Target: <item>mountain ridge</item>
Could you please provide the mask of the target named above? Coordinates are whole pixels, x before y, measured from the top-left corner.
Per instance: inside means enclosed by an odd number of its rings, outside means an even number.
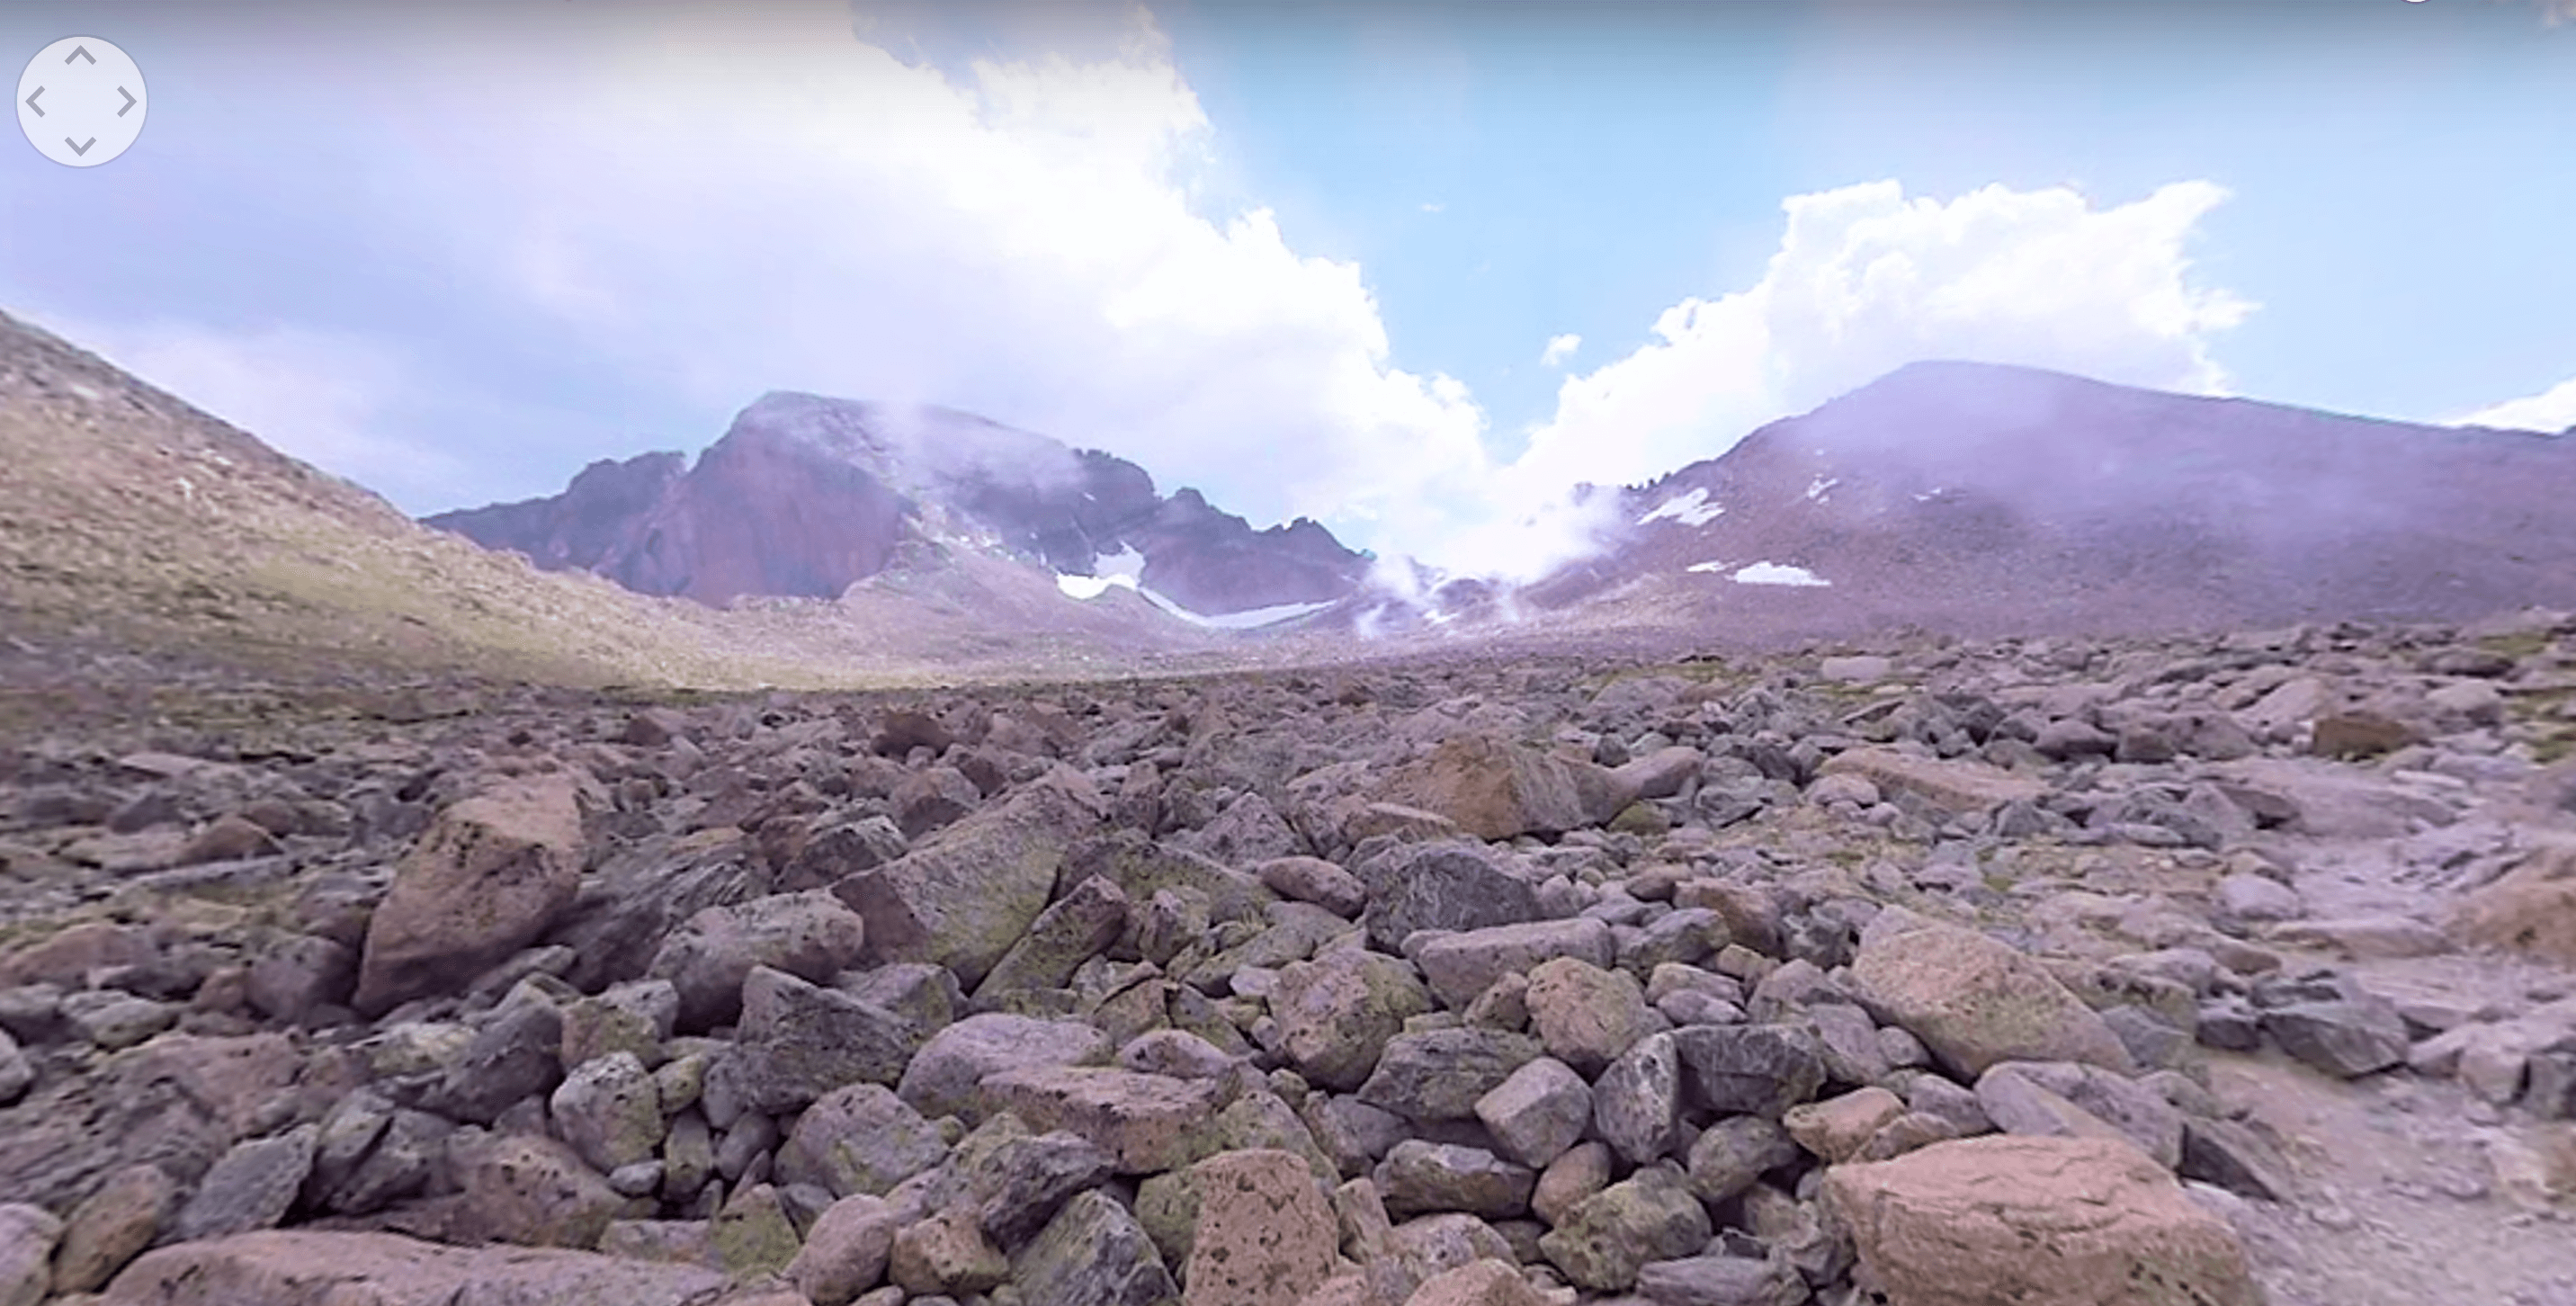
[[[748,405],[692,465],[674,452],[592,463],[559,495],[431,515],[423,523],[527,556],[541,568],[592,570],[640,593],[681,596],[717,606],[747,595],[829,598],[888,567],[899,545],[912,538],[988,544],[1066,576],[1099,577],[1104,560],[1136,554],[1139,583],[1192,612],[1215,616],[1340,599],[1357,589],[1370,561],[1308,519],[1257,530],[1187,486],[1164,497],[1144,467],[948,408],[895,406],[773,390]]]

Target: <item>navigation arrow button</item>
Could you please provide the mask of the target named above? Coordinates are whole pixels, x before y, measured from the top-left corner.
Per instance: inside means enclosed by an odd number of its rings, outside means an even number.
[[[45,116],[46,112],[36,101],[47,89],[43,86],[39,86],[25,98],[24,103],[40,117]]]
[[[64,138],[67,145],[79,156],[85,156],[89,148],[97,142],[94,135],[89,141],[76,143],[68,137]]]
[[[66,67],[78,59],[87,59],[93,66],[98,62],[85,46],[78,46],[63,59]]]
[[[124,106],[118,111],[116,116],[123,118],[138,102],[137,98],[124,87],[118,86],[118,90],[125,100]]]

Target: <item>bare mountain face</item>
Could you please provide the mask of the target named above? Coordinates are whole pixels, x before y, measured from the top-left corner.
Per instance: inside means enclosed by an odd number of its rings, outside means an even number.
[[[722,604],[745,594],[828,598],[890,566],[907,540],[991,545],[1065,575],[1090,576],[1142,559],[1136,582],[1192,612],[1212,616],[1339,599],[1355,591],[1369,564],[1310,520],[1258,531],[1188,489],[1164,498],[1142,467],[944,408],[905,409],[782,392],[760,398],[689,468],[675,452],[591,465],[558,496],[442,514],[425,520],[486,545],[525,553],[542,568],[592,570],[636,591]]]
[[[2334,620],[2453,620],[2576,597],[2576,442],[2548,435],[2367,420],[2245,400],[2192,397],[2129,388],[2034,369],[1963,363],[1918,363],[1799,417],[1766,425],[1725,454],[1617,494],[1618,519],[1607,549],[1509,597],[1519,607],[1607,624],[1687,625],[1742,634],[1817,634],[1909,625],[1961,631],[2133,631]]]

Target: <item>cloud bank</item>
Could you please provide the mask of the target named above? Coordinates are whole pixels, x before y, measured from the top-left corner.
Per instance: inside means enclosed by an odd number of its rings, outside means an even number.
[[[2209,392],[2226,385],[2208,344],[2252,306],[2194,279],[2186,245],[2225,192],[2196,180],[2106,206],[2065,188],[1910,197],[1892,180],[1787,198],[1780,246],[1756,285],[1688,292],[1641,329],[1640,344],[1565,382],[1518,458],[1493,455],[1487,416],[1460,381],[1403,367],[1363,268],[1292,249],[1269,210],[1217,203],[1222,145],[1154,20],[1141,7],[1084,7],[1079,55],[979,51],[906,34],[921,5],[858,23],[838,0],[769,0],[754,6],[496,6],[412,18],[381,9],[346,31],[350,69],[326,86],[237,88],[284,117],[330,105],[341,147],[329,221],[368,232],[370,260],[438,288],[441,322],[327,323],[272,329],[165,319],[61,326],[152,379],[418,512],[550,490],[587,457],[710,439],[711,430],[657,431],[541,469],[526,435],[566,393],[516,399],[488,372],[579,373],[590,394],[647,395],[623,410],[730,412],[770,388],[951,406],[1125,456],[1262,524],[1314,516],[1357,545],[1462,573],[1529,579],[1589,547],[1612,505],[1568,487],[1640,481],[1722,451],[1760,423],[1805,409],[1918,357],[1970,358],[2048,366],[2131,383]],[[292,243],[292,215],[251,175],[228,201],[237,219]],[[429,423],[441,396],[480,387],[471,405],[518,411],[511,421]],[[1586,342],[1569,333],[1548,341],[1542,361],[1561,366]]]

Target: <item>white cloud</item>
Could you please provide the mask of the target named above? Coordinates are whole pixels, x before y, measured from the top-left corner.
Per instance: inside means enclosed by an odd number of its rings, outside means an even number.
[[[1547,342],[1539,359],[1542,366],[1556,366],[1579,349],[1582,342],[1580,335],[1568,333],[1553,336]]]
[[[2458,424],[2513,429],[2525,429],[2555,434],[2576,428],[2576,379],[2570,379],[2542,393],[2501,403],[2458,419]]]
[[[484,56],[460,46],[454,59],[551,57],[543,78],[513,81],[518,127],[473,139],[474,153],[414,149],[404,195],[446,207],[475,246],[460,255],[487,290],[543,314],[639,378],[672,379],[698,404],[730,409],[771,388],[949,405],[1138,460],[1167,491],[1188,484],[1262,525],[1302,514],[1369,531],[1380,548],[1427,548],[1410,501],[1431,488],[1475,479],[1483,416],[1455,381],[1395,368],[1375,299],[1358,265],[1299,255],[1267,210],[1203,213],[1195,187],[1210,156],[1209,123],[1148,14],[1133,8],[1106,57],[918,67],[853,37],[846,4],[779,2],[750,25],[718,6],[632,9],[569,40]]]
[[[2177,182],[2133,203],[2100,209],[2069,188],[2022,192],[1991,186],[1951,200],[1909,199],[1890,181],[1789,198],[1784,239],[1760,283],[1713,299],[1686,298],[1659,316],[1650,341],[1628,355],[1563,383],[1555,417],[1536,431],[1512,478],[1530,485],[1635,482],[1722,452],[1761,423],[1806,409],[1919,358],[1953,358],[2050,367],[2121,382],[2200,392],[2222,392],[2226,379],[2207,348],[2211,335],[2240,321],[2254,306],[2226,292],[2194,285],[2184,247],[2200,220],[2226,197],[2213,183]]]

